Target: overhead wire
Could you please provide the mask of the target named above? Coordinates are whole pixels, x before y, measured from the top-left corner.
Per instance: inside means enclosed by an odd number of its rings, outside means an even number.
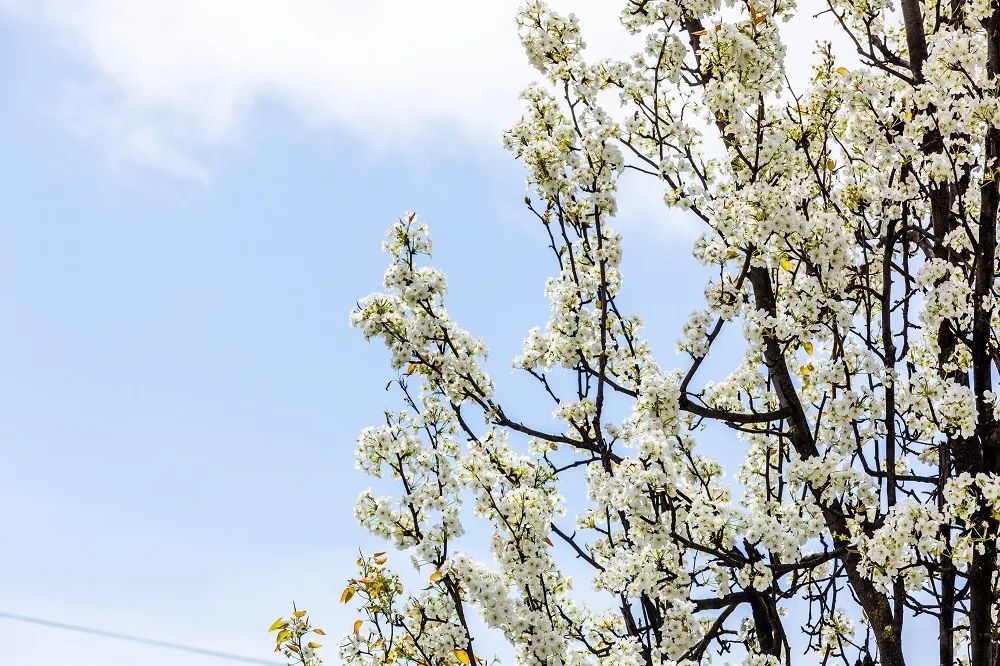
[[[287,666],[282,662],[263,659],[169,641],[79,625],[2,611],[0,611],[0,618],[14,621],[81,633],[189,653],[209,657],[265,666]]]

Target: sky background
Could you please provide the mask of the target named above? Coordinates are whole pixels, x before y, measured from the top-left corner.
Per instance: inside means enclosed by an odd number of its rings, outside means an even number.
[[[353,500],[370,484],[353,466],[354,437],[396,400],[383,389],[392,376],[384,350],[348,328],[348,312],[359,297],[379,288],[385,261],[379,250],[384,229],[405,211],[418,211],[435,237],[435,262],[450,275],[450,310],[463,325],[490,343],[490,370],[507,405],[530,412],[538,403],[509,368],[527,329],[546,320],[543,281],[551,270],[543,233],[523,207],[523,170],[501,147],[501,132],[519,117],[518,91],[538,76],[526,65],[512,25],[517,2],[259,0],[0,0],[0,451],[0,510],[6,534],[0,553],[0,610],[268,659],[267,625],[295,601],[328,630],[328,661],[355,614],[336,602],[358,552],[384,548],[352,521]],[[663,366],[682,365],[673,348],[682,322],[700,300],[702,280],[689,252],[696,230],[688,219],[659,205],[659,189],[625,182],[617,228],[625,234],[625,306],[642,314]],[[201,666],[222,661],[0,619],[0,663],[16,666]],[[592,54],[621,56],[635,46],[617,22],[618,1],[552,2],[579,12]]]
[[[509,365],[527,330],[548,315],[541,288],[551,268],[541,231],[523,209],[523,170],[501,147],[500,134],[519,114],[518,90],[534,79],[512,29],[516,2],[214,2],[101,0],[0,2],[0,448],[0,510],[6,535],[0,554],[0,610],[268,659],[267,625],[296,601],[329,630],[328,658],[355,615],[336,601],[358,551],[382,547],[353,522],[352,503],[370,481],[353,468],[354,438],[396,401],[383,390],[391,376],[382,347],[368,344],[346,324],[354,300],[380,287],[382,232],[402,212],[415,209],[432,226],[438,263],[451,277],[450,309],[468,329],[487,338],[500,394],[524,403]],[[692,226],[657,205],[658,191],[633,187],[618,227],[626,232],[626,271],[644,276],[627,298],[639,304],[670,366],[680,320],[697,302],[701,282],[689,278]],[[0,663],[16,666],[208,665],[226,662],[0,619]],[[591,45],[609,55],[628,41],[615,19],[617,3],[571,2],[592,30]]]

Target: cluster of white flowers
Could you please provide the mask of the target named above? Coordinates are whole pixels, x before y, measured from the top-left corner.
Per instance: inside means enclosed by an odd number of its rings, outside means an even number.
[[[964,437],[970,437],[974,434],[977,418],[975,395],[969,387],[930,372],[921,372],[897,383],[897,397],[900,411],[906,413],[908,425],[916,435],[931,438],[940,433],[955,434]]]
[[[359,468],[374,477],[381,478],[386,475],[401,482],[406,492],[395,502],[388,497],[374,497],[370,491],[363,494],[357,504],[355,513],[360,522],[371,530],[402,548],[418,546],[420,557],[430,560],[442,550],[448,538],[455,538],[464,533],[459,514],[461,506],[460,489],[455,471],[455,457],[459,450],[450,416],[433,395],[424,395],[423,412],[413,417],[405,413],[394,414],[386,413],[387,424],[368,428],[359,436],[356,451],[356,460]],[[427,445],[421,437],[421,433],[434,433]]]
[[[867,573],[872,579],[887,589],[894,580],[902,580],[907,589],[917,590],[926,579],[926,570],[918,566],[919,556],[933,560],[942,554],[946,546],[941,539],[942,514],[932,505],[910,501],[895,505],[888,511],[883,524],[870,535],[858,535],[855,544],[862,557]]]
[[[439,270],[416,263],[421,255],[430,256],[431,245],[426,226],[418,223],[415,214],[408,214],[389,229],[383,248],[392,258],[383,280],[387,293],[373,294],[365,298],[351,315],[351,324],[361,329],[366,338],[381,338],[392,353],[392,366],[398,369],[407,366],[412,371],[430,378],[447,399],[454,402],[462,402],[468,399],[488,400],[492,391],[491,381],[479,366],[486,352],[485,344],[453,323],[442,304],[447,282]]]

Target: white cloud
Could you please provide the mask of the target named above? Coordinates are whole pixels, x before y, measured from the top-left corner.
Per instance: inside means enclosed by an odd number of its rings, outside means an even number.
[[[368,0],[362,3],[339,0],[69,0],[0,0],[0,9],[11,21],[34,27],[81,61],[94,76],[83,86],[78,81],[60,104],[66,121],[77,131],[98,139],[116,157],[145,163],[176,173],[202,178],[208,173],[194,155],[238,139],[247,126],[247,118],[260,103],[278,103],[308,126],[338,126],[383,149],[440,144],[443,131],[479,146],[498,147],[501,132],[519,113],[518,91],[538,75],[527,65],[513,26],[518,0],[460,1]],[[616,20],[617,2],[563,2],[583,17],[592,42],[602,46],[628,43],[627,35]]]
[[[334,126],[358,136],[375,148],[409,152],[416,149],[477,146],[496,149],[503,129],[519,115],[518,91],[538,76],[527,64],[516,36],[513,17],[522,0],[369,0],[350,2],[339,0],[0,0],[0,17],[36,30],[81,62],[90,75],[85,82],[75,81],[56,106],[70,128],[92,139],[116,161],[141,163],[200,180],[209,176],[205,157],[240,138],[248,126],[248,118],[260,104],[278,104],[307,126]],[[554,8],[579,14],[591,54],[621,56],[640,46],[617,22],[622,3],[611,0],[552,0]],[[804,44],[811,42],[808,30],[789,33]],[[801,70],[809,59],[789,58]]]

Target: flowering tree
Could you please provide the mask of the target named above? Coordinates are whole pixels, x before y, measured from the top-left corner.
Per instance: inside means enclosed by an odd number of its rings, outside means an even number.
[[[355,511],[362,525],[411,554],[428,587],[408,594],[381,554],[362,560],[343,597],[363,600],[362,615],[340,649],[345,664],[413,663],[428,666],[488,663],[478,631],[497,631],[521,664],[697,664],[719,653],[755,666],[797,663],[995,665],[1000,659],[995,628],[1000,501],[1000,443],[993,380],[1000,361],[995,283],[1000,133],[1000,6],[985,0],[922,1],[830,0],[823,12],[841,27],[861,64],[848,69],[820,42],[809,88],[793,91],[785,75],[780,25],[797,11],[793,0],[627,0],[621,21],[640,41],[630,61],[586,62],[578,22],[531,1],[517,18],[526,54],[548,82],[525,90],[526,115],[506,135],[506,144],[525,165],[532,193],[525,201],[553,255],[549,321],[529,332],[514,366],[537,380],[540,400],[551,401],[554,419],[531,424],[502,405],[482,364],[487,346],[452,320],[445,307],[446,278],[428,263],[432,245],[425,226],[409,214],[387,232],[385,290],[359,302],[351,323],[389,348],[403,407],[360,435],[356,461],[365,472],[399,481],[397,497],[362,495]],[[618,179],[628,171],[661,183],[667,205],[690,211],[705,224],[694,255],[713,271],[703,309],[692,314],[679,345],[691,361],[678,371],[661,368],[640,332],[640,319],[619,308],[621,239],[612,229]],[[724,334],[741,352],[724,379],[709,382],[699,371]],[[478,561],[459,549],[469,519],[485,521],[493,557]],[[731,456],[715,461],[698,449],[699,434],[711,421],[728,428]],[[569,579],[565,563],[574,558],[590,570],[589,580]]]

